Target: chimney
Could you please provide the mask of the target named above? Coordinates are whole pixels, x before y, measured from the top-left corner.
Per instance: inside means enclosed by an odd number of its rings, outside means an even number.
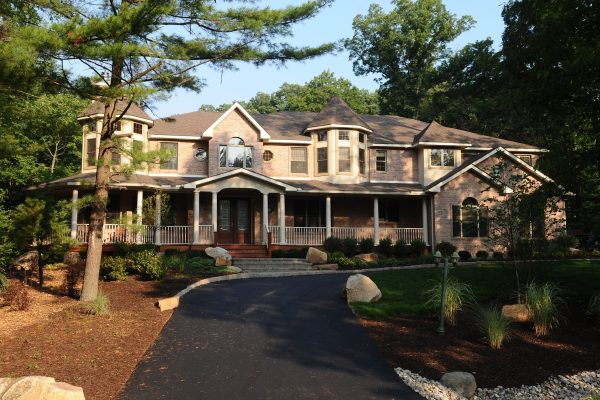
[[[99,81],[92,83],[96,86],[101,88],[105,88],[109,86],[111,75],[108,71],[104,71],[101,75],[102,79],[99,80]]]

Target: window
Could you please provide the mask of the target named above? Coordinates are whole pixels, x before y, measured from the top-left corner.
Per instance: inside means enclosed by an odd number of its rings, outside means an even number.
[[[140,123],[134,123],[133,126],[133,130],[134,134],[142,134],[142,124]]]
[[[241,138],[235,137],[229,141],[227,145],[223,145],[219,146],[219,163],[220,167],[250,168],[253,166],[253,154],[251,146],[245,146],[244,142]]]
[[[325,220],[324,205],[322,200],[314,199],[299,199],[293,201],[294,215],[294,227],[320,227],[325,226]]]
[[[533,165],[532,160],[532,156],[530,155],[517,155],[519,156],[517,157],[526,163],[531,166]]]
[[[461,205],[455,205],[452,207],[453,227],[453,237],[487,237],[489,229],[489,220],[487,208],[479,205],[476,199],[470,197],[465,199]]]
[[[386,170],[387,158],[387,154],[386,150],[377,150],[376,153],[376,171],[383,172],[387,171]]]
[[[307,149],[304,147],[291,147],[291,173],[296,174],[307,174]]]
[[[96,138],[94,137],[95,138],[90,138],[86,140],[86,162],[87,166],[95,166],[96,164]]]
[[[263,153],[263,161],[268,162],[272,160],[273,159],[273,155],[272,151],[268,150],[265,150]]]
[[[327,141],[327,131],[321,131],[317,133],[317,138],[319,142],[326,141]]]
[[[366,135],[362,133],[359,133],[359,143],[365,143],[365,137]]]
[[[380,222],[400,222],[400,208],[398,202],[393,200],[387,200],[383,199],[378,202],[379,212],[379,218]]]
[[[328,150],[325,146],[325,148],[318,148],[317,151],[317,172],[320,174],[327,174],[328,172]]]
[[[338,140],[341,141],[349,141],[350,139],[350,133],[351,132],[343,130],[345,131],[339,131],[338,136]]]
[[[117,149],[115,148],[113,148],[111,153],[112,157],[111,159],[112,161],[112,165],[120,165],[121,163],[121,156]]]
[[[431,149],[430,160],[430,166],[434,166],[451,167],[455,165],[454,150],[450,149]]]
[[[167,160],[161,161],[161,169],[170,170],[178,170],[178,144],[173,142],[160,142],[160,149],[163,151],[168,151],[172,154],[171,158]]]
[[[338,162],[338,171],[342,173],[347,173],[351,172],[351,163],[350,148],[348,147],[339,147],[338,156],[339,161]]]
[[[121,131],[121,122],[120,120],[115,122],[113,124],[113,131]]]
[[[359,172],[360,174],[364,174],[365,172],[365,150],[361,148],[359,148]]]
[[[96,132],[97,126],[97,125],[95,121],[87,124],[88,130],[89,133]]]

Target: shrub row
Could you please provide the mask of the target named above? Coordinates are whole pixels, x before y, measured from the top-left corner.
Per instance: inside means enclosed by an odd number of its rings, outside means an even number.
[[[390,238],[384,238],[379,241],[379,245],[375,247],[373,239],[369,238],[365,238],[358,240],[351,238],[346,238],[328,237],[323,244],[325,251],[329,253],[335,253],[340,252],[347,257],[351,257],[359,253],[363,254],[375,252],[385,257],[390,257],[394,256],[402,258],[407,257],[418,257],[423,255],[427,244],[421,240],[413,240],[409,245],[405,241],[399,240],[394,243]]]

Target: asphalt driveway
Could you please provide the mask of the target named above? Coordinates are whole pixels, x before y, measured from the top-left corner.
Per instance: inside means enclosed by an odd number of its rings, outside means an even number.
[[[315,399],[417,399],[421,398],[402,383],[393,370],[384,360],[373,342],[351,312],[340,295],[347,274],[233,281],[197,288],[182,298],[182,303],[157,340],[140,363],[121,394],[121,399],[242,399],[246,400]]]

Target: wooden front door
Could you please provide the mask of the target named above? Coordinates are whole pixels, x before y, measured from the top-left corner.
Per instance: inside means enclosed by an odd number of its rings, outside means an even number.
[[[218,241],[225,244],[251,244],[251,226],[250,199],[231,199],[225,198],[219,199],[218,208]]]

